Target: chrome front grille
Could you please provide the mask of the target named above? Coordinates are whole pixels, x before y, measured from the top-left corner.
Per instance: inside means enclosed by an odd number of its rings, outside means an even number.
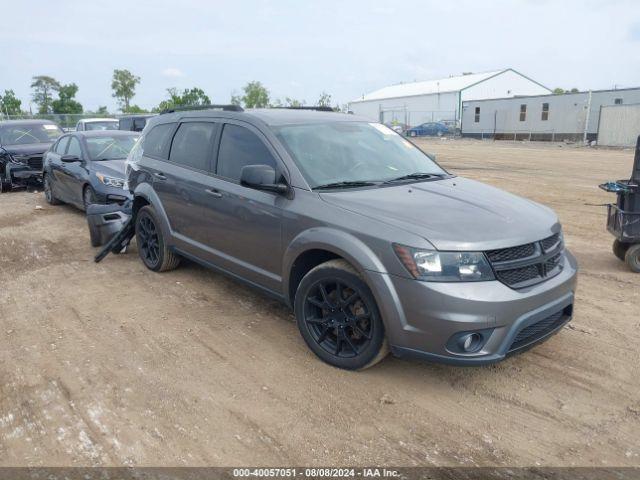
[[[487,251],[486,254],[495,272],[497,279],[514,289],[522,288],[542,282],[560,273],[563,266],[563,253],[564,247],[561,234],[557,233],[551,236],[536,242],[508,248]]]

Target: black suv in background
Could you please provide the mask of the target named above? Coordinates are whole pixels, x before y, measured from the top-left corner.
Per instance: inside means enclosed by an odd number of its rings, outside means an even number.
[[[18,186],[25,186],[29,183],[40,183],[42,177],[43,155],[55,140],[64,133],[60,127],[53,122],[45,120],[15,120],[0,122],[0,191],[6,191]]]
[[[119,130],[133,131],[136,132],[142,132],[146,124],[148,119],[154,116],[154,114],[142,114],[138,115],[129,115],[123,116],[119,118]]]

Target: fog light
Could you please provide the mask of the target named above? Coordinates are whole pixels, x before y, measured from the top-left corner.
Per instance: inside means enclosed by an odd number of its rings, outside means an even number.
[[[477,350],[481,343],[482,339],[481,335],[477,333],[473,333],[462,336],[460,340],[462,347],[465,352],[472,352]]]

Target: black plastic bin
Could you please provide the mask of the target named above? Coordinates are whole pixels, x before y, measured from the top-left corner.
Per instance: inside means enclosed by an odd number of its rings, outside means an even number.
[[[600,189],[617,194],[616,203],[607,205],[607,229],[615,238],[613,245],[613,252],[619,259],[626,262],[633,272],[640,273],[640,135],[637,140],[632,173],[630,180],[620,180],[600,185]]]

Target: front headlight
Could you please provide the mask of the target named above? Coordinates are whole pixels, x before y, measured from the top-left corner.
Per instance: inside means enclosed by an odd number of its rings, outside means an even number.
[[[442,252],[430,250],[422,250],[395,244],[394,249],[400,260],[414,278],[420,280],[442,282],[453,282],[486,281],[495,279],[491,266],[482,252]]]
[[[123,188],[125,181],[124,179],[113,177],[108,176],[101,174],[96,174],[96,176],[100,182],[107,186],[119,188]]]

